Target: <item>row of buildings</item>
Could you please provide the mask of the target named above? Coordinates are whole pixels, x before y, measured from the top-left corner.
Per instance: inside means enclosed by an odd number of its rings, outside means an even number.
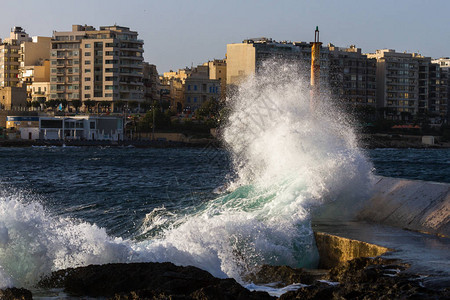
[[[335,47],[332,43],[322,47],[320,52],[321,88],[331,92],[333,98],[344,103],[357,106],[362,105],[370,107],[381,112],[386,118],[396,120],[400,119],[407,120],[419,116],[427,116],[432,122],[441,123],[450,121],[449,99],[450,101],[450,58],[434,59],[414,53],[399,53],[391,49],[378,50],[374,53],[362,53],[361,49],[353,46],[347,48]],[[267,58],[281,58],[303,64],[305,77],[309,81],[311,60],[311,44],[304,42],[278,42],[265,38],[245,40],[241,43],[227,45],[227,85],[237,85],[248,76],[257,72]]]
[[[208,100],[225,100],[227,91],[258,71],[266,59],[278,58],[303,64],[305,69],[305,79],[309,81],[311,58],[311,44],[306,42],[277,42],[268,38],[248,39],[240,43],[227,45],[226,58],[158,75],[155,65],[144,62],[143,53],[143,41],[138,38],[138,33],[122,26],[102,26],[98,29],[87,25],[73,25],[71,31],[62,32],[54,31],[52,37],[30,37],[22,27],[16,27],[11,30],[10,37],[0,41],[0,103],[3,110],[27,110],[31,103],[44,104],[47,100],[66,101],[70,110],[71,104],[93,101],[105,104],[110,112],[119,111],[128,104],[136,106],[146,102],[162,101],[168,103],[172,111],[190,115]],[[449,102],[449,81],[450,58],[434,59],[414,53],[399,53],[390,49],[377,50],[373,53],[363,53],[360,48],[353,46],[342,48],[329,44],[321,47],[321,88],[332,93],[334,99],[355,106],[365,106],[375,109],[390,119],[411,119],[418,116],[427,116],[437,123],[448,122],[450,117]]]
[[[108,103],[111,110],[116,110],[117,103],[126,103],[159,100],[157,83],[159,79],[155,66],[145,62],[143,56],[143,41],[138,38],[138,33],[126,27],[116,26],[103,26],[98,30],[91,26],[73,25],[72,31],[62,32],[53,31],[53,37],[30,37],[22,27],[15,27],[11,30],[10,37],[0,41],[0,97],[2,109],[11,110],[24,110],[33,100],[42,103],[49,100],[65,101],[69,105],[75,101],[92,101]]]

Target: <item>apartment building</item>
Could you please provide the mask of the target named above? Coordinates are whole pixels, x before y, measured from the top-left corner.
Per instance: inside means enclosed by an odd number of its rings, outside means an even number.
[[[238,85],[241,81],[246,79],[250,75],[257,73],[265,60],[276,58],[282,59],[286,61],[291,61],[295,63],[299,63],[302,67],[305,80],[309,82],[310,78],[311,54],[311,44],[306,42],[286,42],[288,41],[278,42],[272,40],[271,38],[264,38],[249,39],[245,40],[241,43],[231,44],[227,44],[227,85]],[[327,47],[321,47],[320,62],[320,76],[321,88],[328,88],[329,56],[329,52]]]
[[[358,105],[368,105],[376,108],[376,59],[370,59],[365,55],[361,53],[361,49],[353,45],[348,48],[335,47],[332,43],[328,45],[330,57],[330,68],[329,72],[330,90],[334,97],[338,99],[343,103]]]
[[[415,53],[398,53],[391,49],[384,49],[380,50],[376,50],[376,53],[366,55],[377,60],[377,103],[378,107],[386,108],[387,118],[392,119],[400,119],[401,114],[410,116],[419,113],[419,108],[424,109],[426,102],[426,97],[425,84],[423,80],[419,83],[419,67],[422,66],[422,78],[426,72],[423,68],[431,60]],[[419,92],[422,97],[419,98]],[[419,86],[422,88],[419,91]]]
[[[110,103],[114,110],[114,103],[118,101],[136,101],[140,102],[144,101],[143,71],[143,41],[138,39],[138,33],[126,27],[116,26],[103,26],[98,30],[91,26],[73,25],[71,32],[54,32],[52,43],[51,58],[51,90],[50,99],[64,99],[68,101],[79,100],[91,100]]]
[[[377,61],[377,105],[386,109],[387,119],[403,119],[409,120],[416,115],[420,117],[426,115],[431,116],[433,122],[441,122],[441,117],[447,116],[447,95],[444,91],[443,86],[447,84],[440,79],[441,73],[440,66],[431,62],[431,57],[425,57],[416,53],[398,53],[391,49],[381,49],[372,54],[366,54],[370,58],[375,58]]]
[[[19,85],[20,79],[20,48],[22,43],[28,42],[32,41],[32,40],[22,27],[17,26],[12,28],[10,32],[10,37],[2,40],[0,38],[0,86],[5,87],[15,87]]]
[[[201,107],[202,104],[208,100],[213,100],[218,101],[220,97],[220,91],[221,83],[220,79],[210,79],[210,71],[209,64],[205,64],[192,68],[181,69],[176,72],[165,72],[162,79],[162,85],[168,88],[171,101],[171,109],[179,113],[183,112],[190,114],[194,112]]]
[[[161,87],[156,65],[148,63],[149,62],[144,62],[143,67],[143,73],[144,95],[144,100],[151,103],[154,101],[160,101],[160,93]]]
[[[447,124],[450,124],[450,58],[446,57],[433,60],[432,63],[437,65],[439,70],[439,78],[440,82],[439,89],[440,99],[435,103],[437,108],[439,104],[439,112],[442,117],[446,120]]]

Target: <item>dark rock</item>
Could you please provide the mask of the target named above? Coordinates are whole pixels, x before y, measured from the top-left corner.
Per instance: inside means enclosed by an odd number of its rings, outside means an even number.
[[[64,288],[65,292],[77,296],[108,297],[115,299],[215,299],[274,299],[266,293],[251,292],[240,285],[233,279],[219,279],[214,277],[208,272],[192,266],[184,267],[175,265],[171,263],[133,263],[131,264],[118,264],[94,265],[72,269],[61,270],[53,273],[39,282],[39,286],[45,288]]]
[[[32,293],[28,290],[21,288],[7,288],[5,289],[0,289],[0,299],[3,300],[31,300],[32,298]]]
[[[298,283],[307,284],[311,284],[319,279],[329,279],[328,270],[311,270],[300,268],[295,269],[288,266],[277,266],[263,265],[256,273],[252,273],[245,276],[244,280],[248,282],[252,282],[256,284],[261,284],[278,283],[277,287],[282,287],[293,284]]]
[[[377,258],[360,258],[354,259],[330,270],[330,280],[334,282],[339,281],[339,285],[335,285],[317,281],[311,285],[285,294],[279,298],[283,300],[296,299],[450,299],[450,289],[433,289],[424,287],[421,277],[410,273],[404,272],[409,266],[397,260],[382,259],[384,258]]]

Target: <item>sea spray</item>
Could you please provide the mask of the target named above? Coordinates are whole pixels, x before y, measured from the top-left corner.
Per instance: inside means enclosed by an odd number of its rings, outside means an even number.
[[[40,203],[29,194],[23,195],[19,192],[8,192],[1,185],[0,193],[0,287],[11,286],[19,286],[32,287],[41,276],[55,270],[92,264],[100,264],[112,262],[127,261],[130,248],[119,238],[109,237],[103,229],[96,226],[68,218],[53,217],[46,211]]]
[[[342,199],[354,202],[359,198],[363,199],[371,183],[371,165],[357,146],[356,136],[346,116],[331,104],[331,100],[324,97],[318,111],[309,111],[309,85],[304,81],[297,65],[268,61],[259,67],[258,72],[240,85],[235,95],[227,100],[230,106],[229,121],[223,129],[222,137],[233,158],[235,178],[229,185],[227,194],[210,201],[190,214],[177,217],[173,227],[164,230],[158,238],[140,245],[147,249],[140,253],[152,253],[153,259],[173,261],[182,264],[190,263],[210,271],[215,276],[230,276],[239,280],[244,273],[253,271],[263,264],[289,265],[295,267],[315,267],[318,258],[310,222],[311,209],[323,203]],[[170,254],[160,251],[161,247],[171,249]]]

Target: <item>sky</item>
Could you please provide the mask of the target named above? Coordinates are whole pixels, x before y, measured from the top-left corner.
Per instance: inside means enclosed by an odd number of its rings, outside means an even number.
[[[97,27],[116,24],[127,27],[139,33],[139,38],[144,40],[144,60],[156,65],[159,73],[197,65],[213,59],[221,59],[225,57],[227,44],[239,43],[248,38],[267,37],[277,41],[305,41],[309,42],[313,40],[315,27],[319,25],[321,41],[325,44],[331,43],[339,47],[346,47],[354,44],[366,53],[385,48],[394,49],[399,52],[418,52],[423,55],[435,58],[450,56],[450,0],[285,0],[177,0],[79,0],[75,1],[57,0],[15,0],[2,2],[0,24],[0,38],[7,38],[12,27],[22,26],[30,36],[51,36],[54,31],[71,31],[72,24],[89,25]]]

